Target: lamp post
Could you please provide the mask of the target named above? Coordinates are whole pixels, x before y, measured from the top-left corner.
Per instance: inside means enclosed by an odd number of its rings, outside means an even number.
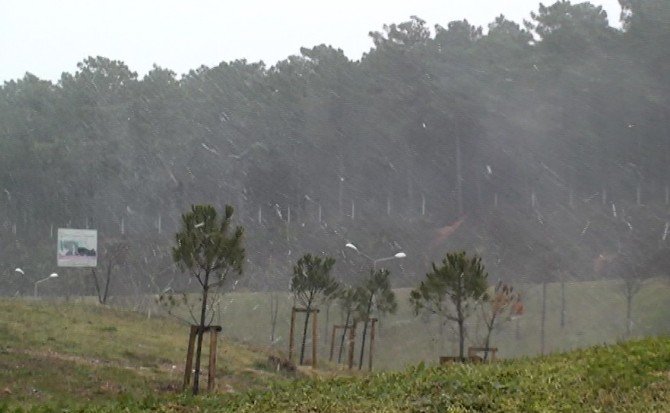
[[[378,263],[395,259],[401,259],[406,257],[405,252],[398,252],[392,256],[375,259],[362,252],[353,244],[349,242],[350,243],[345,244],[345,247],[352,249],[372,262],[372,272],[371,276],[374,277],[374,273],[376,273],[376,268]],[[365,341],[368,325],[369,317],[375,301],[375,290],[370,291],[371,295],[367,304],[367,310],[364,320],[363,318],[364,323],[359,363],[359,370],[362,368],[365,345]],[[370,369],[372,369],[372,355],[374,339],[374,327],[376,319],[372,319],[372,333],[370,347]]]
[[[360,251],[355,245],[351,243],[346,243],[345,247],[352,249],[372,262],[373,266],[373,271],[376,270],[377,263],[394,259],[401,259],[406,257],[407,255],[402,251],[395,254],[393,256],[380,258],[375,259]]]
[[[18,267],[13,271],[18,275],[19,275],[19,279],[17,282],[17,290],[15,294],[17,296],[21,295],[22,286],[24,282],[23,279],[25,279],[25,271]]]
[[[37,293],[37,287],[39,283],[43,282],[52,278],[57,278],[59,274],[55,273],[51,273],[49,276],[43,279],[36,281],[34,285],[34,296],[35,298],[38,296]]]

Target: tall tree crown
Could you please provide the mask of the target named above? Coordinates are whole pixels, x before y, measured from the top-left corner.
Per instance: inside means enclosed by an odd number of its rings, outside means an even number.
[[[176,245],[172,251],[174,260],[182,270],[187,270],[199,277],[200,275],[216,273],[221,280],[231,271],[242,274],[245,252],[242,243],[244,229],[239,226],[233,229],[231,222],[234,208],[226,204],[224,216],[219,218],[214,207],[210,205],[194,205],[189,213],[182,215],[182,230],[176,234]]]
[[[337,292],[340,283],[334,280],[330,273],[335,263],[335,259],[331,257],[327,257],[323,258],[309,254],[306,254],[299,259],[293,269],[293,274],[291,279],[290,290],[298,301],[307,308],[311,307],[317,299],[331,296]]]

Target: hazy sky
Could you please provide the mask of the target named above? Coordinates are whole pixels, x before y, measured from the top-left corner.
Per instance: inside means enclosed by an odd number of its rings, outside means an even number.
[[[27,71],[46,79],[59,79],[61,72],[75,72],[77,63],[90,55],[99,55],[123,61],[142,76],[155,63],[181,74],[201,65],[213,66],[220,62],[243,58],[252,61],[262,60],[269,65],[298,52],[300,47],[325,43],[342,49],[349,58],[357,59],[372,46],[367,32],[381,30],[383,24],[405,22],[412,14],[421,17],[431,26],[465,18],[474,24],[485,26],[500,14],[520,23],[540,2],[536,0],[234,0],[106,0],[0,0],[0,81],[21,77]],[[618,25],[620,8],[617,0],[592,0],[594,4],[602,5],[608,13],[611,25]]]

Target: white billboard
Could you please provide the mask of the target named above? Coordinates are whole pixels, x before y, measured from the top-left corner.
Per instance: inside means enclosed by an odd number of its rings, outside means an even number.
[[[63,228],[59,228],[57,239],[57,267],[97,267],[97,230],[71,229]]]

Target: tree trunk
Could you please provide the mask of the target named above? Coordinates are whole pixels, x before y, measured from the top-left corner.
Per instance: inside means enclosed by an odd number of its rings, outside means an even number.
[[[462,182],[463,180],[461,166],[461,156],[460,137],[457,133],[456,140],[456,166],[457,172],[456,176],[457,182],[456,190],[457,194],[457,200],[459,212],[459,216],[463,214],[463,203]]]
[[[458,324],[459,332],[459,357],[461,362],[465,361],[464,354],[464,324],[465,318],[463,312],[462,304],[462,300],[464,295],[464,288],[463,275],[462,272],[459,278],[458,287],[459,291],[456,295],[455,309],[456,309],[457,316],[456,320]]]
[[[485,341],[485,348],[483,360],[487,361],[490,345],[490,339],[495,323],[496,316],[495,311],[491,319],[489,324],[487,324],[487,335]]]
[[[113,266],[113,262],[109,262],[107,267],[106,280],[103,294],[102,299],[102,304],[106,304],[107,299],[108,297],[109,287],[111,279],[111,275]]]
[[[271,293],[270,311],[271,313],[271,345],[274,345],[275,339],[275,333],[277,320],[278,310],[278,302],[279,300],[275,293]]]
[[[308,327],[308,323],[311,312],[311,306],[307,306],[306,309],[306,313],[303,332],[301,346],[301,351],[300,355],[299,364],[302,365],[304,361],[304,353],[306,341],[306,336]],[[312,343],[313,346],[316,343]]]
[[[199,384],[200,372],[201,358],[202,344],[205,326],[209,284],[208,286],[209,272],[205,273],[205,279],[203,285],[203,291],[200,322],[198,332],[196,350],[196,355],[193,388],[193,395],[197,395],[199,392]]]
[[[346,319],[341,338],[341,341],[338,353],[338,364],[341,363],[341,359],[343,351],[343,346],[345,341],[347,330],[349,327],[351,312],[352,311],[348,309]]]
[[[631,327],[632,319],[632,305],[633,295],[631,291],[627,291],[626,298],[627,303],[626,314],[626,328],[627,336],[630,337],[632,329]]]
[[[374,295],[371,295],[368,305],[365,317],[366,317],[363,330],[361,348],[359,362],[359,370],[361,370],[363,362],[367,330]]]
[[[464,319],[460,316],[458,321],[459,333],[459,356],[461,361],[465,361],[464,352]]]
[[[101,292],[96,272],[95,273],[95,268],[91,268],[91,275],[94,281],[94,284],[99,303],[103,305]]]
[[[325,338],[328,337],[329,317],[329,310],[331,305],[331,301],[326,302],[326,310],[324,328],[324,333],[323,337]],[[324,344],[328,345],[327,344],[327,340],[324,340]]]
[[[368,322],[367,319],[364,323],[362,338],[361,348],[359,362],[359,371],[360,369],[361,371],[363,362],[365,346],[367,330],[368,326]]]
[[[561,314],[560,325],[562,329],[565,325],[565,314],[566,310],[565,305],[565,283],[563,280],[561,283]]]
[[[546,282],[543,281],[542,286],[542,299],[541,322],[541,354],[544,355],[545,353],[545,330],[546,308]]]

